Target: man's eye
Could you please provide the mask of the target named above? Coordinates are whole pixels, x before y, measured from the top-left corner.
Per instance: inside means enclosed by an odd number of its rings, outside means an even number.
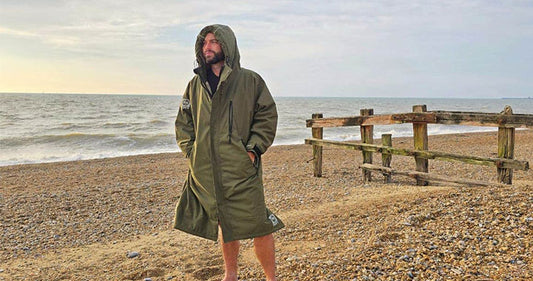
[[[208,44],[206,43],[215,44],[219,44],[219,41],[217,40],[212,40],[208,41],[204,41],[203,44],[204,45]]]

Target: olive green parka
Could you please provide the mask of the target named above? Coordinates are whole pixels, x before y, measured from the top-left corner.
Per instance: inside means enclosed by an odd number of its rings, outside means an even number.
[[[274,140],[277,123],[276,105],[264,81],[257,73],[240,67],[240,57],[234,32],[226,25],[210,25],[200,31],[195,45],[196,57],[199,66],[194,71],[195,75],[186,88],[175,123],[176,138],[179,146],[188,159],[189,171],[183,190],[175,211],[174,228],[208,239],[217,240],[219,224],[221,228],[224,242],[263,236],[274,232],[284,227],[282,221],[266,208],[262,178],[261,154],[265,153]],[[207,68],[202,52],[204,38],[209,33],[213,33],[220,44],[225,56],[224,66],[217,89],[212,99],[209,94],[211,90],[206,80]],[[248,151],[255,152],[257,161],[253,164],[248,155]]]

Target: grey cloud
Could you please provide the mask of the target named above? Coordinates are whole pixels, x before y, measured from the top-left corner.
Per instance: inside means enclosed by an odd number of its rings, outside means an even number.
[[[56,54],[62,52],[72,57],[111,59],[124,64],[132,61],[145,63],[150,60],[179,60],[176,71],[189,77],[194,59],[192,45],[197,32],[205,25],[217,22],[229,24],[236,32],[245,66],[261,70],[277,81],[298,72],[298,77],[290,82],[278,82],[289,92],[324,93],[333,84],[340,84],[337,90],[356,89],[368,94],[391,93],[394,86],[402,86],[421,93],[424,86],[460,92],[485,78],[505,89],[510,80],[498,77],[526,77],[532,73],[533,62],[527,47],[533,44],[533,6],[525,1],[388,1],[224,1],[220,10],[210,1],[138,1],[1,1],[0,6],[0,36],[17,37],[38,41],[43,48],[48,47]],[[421,81],[417,87],[413,86],[413,80]],[[310,79],[318,83],[311,85],[306,82]]]

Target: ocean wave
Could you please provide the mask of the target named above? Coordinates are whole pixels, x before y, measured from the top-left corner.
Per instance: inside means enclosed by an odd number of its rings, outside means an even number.
[[[140,125],[142,123],[134,122],[108,122],[103,124],[99,127],[106,129],[115,129],[130,128],[135,127]]]
[[[170,122],[165,121],[157,119],[153,119],[155,120],[151,120],[147,123],[154,125],[162,126],[170,124]]]
[[[71,132],[72,133],[53,135],[47,135],[28,137],[13,137],[1,138],[3,146],[7,148],[35,144],[52,144],[54,143],[59,145],[70,144],[72,145],[77,144],[94,144],[115,143],[119,143],[127,141],[139,142],[144,144],[164,138],[174,139],[174,134],[128,134],[124,135],[91,133]]]
[[[105,134],[91,134],[79,132],[73,132],[68,134],[39,136],[31,137],[11,137],[0,139],[2,145],[0,148],[0,166],[16,164],[63,161],[100,158],[109,157],[143,154],[178,151],[178,147],[176,143],[174,134],[129,134],[125,135]]]
[[[60,123],[58,126],[52,127],[48,130],[53,131],[70,131],[81,130],[93,127],[89,124],[84,124],[76,123],[62,122],[64,123]]]
[[[86,160],[116,157],[150,154],[165,153],[172,153],[181,152],[177,146],[174,147],[160,148],[131,151],[117,151],[111,150],[95,152],[88,152],[86,151],[74,153],[66,153],[59,151],[36,152],[24,155],[16,155],[7,158],[5,157],[0,158],[0,166],[4,166],[26,164],[44,163],[68,161]]]

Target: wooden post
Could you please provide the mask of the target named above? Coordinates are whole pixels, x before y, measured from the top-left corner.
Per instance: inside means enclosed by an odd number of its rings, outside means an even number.
[[[360,126],[361,138],[362,142],[368,144],[373,144],[373,128],[372,124],[367,126]],[[372,152],[366,151],[362,151],[363,157],[363,164],[368,163],[368,164],[372,164]],[[371,180],[371,171],[367,169],[362,169],[363,173],[363,181],[366,182],[370,182]],[[360,115],[363,116],[369,116],[374,114],[373,109],[361,109],[360,111]]]
[[[321,177],[322,175],[322,154],[323,150],[322,146],[314,145],[313,146],[313,158],[314,176],[317,177]],[[312,136],[313,138],[322,139],[323,137],[323,128],[312,128]],[[323,114],[321,113],[314,113],[316,114],[312,114],[312,119],[318,119],[323,118]]]
[[[391,154],[387,152],[383,152],[382,155],[382,166],[390,168],[390,166],[392,158],[392,154]],[[392,147],[392,135],[390,134],[382,134],[382,146]],[[389,173],[383,173],[384,177],[384,183],[390,183],[391,181],[391,174]]]
[[[414,150],[428,150],[428,138],[427,123],[419,122],[413,122],[414,144]],[[416,165],[416,171],[428,173],[428,159],[426,159],[415,157]],[[427,108],[426,105],[414,105],[413,108],[413,112],[418,113],[427,112]],[[421,179],[417,179],[417,185],[424,186],[429,185],[428,181],[426,181]]]
[[[515,128],[498,127],[498,158],[502,158],[513,159],[514,155],[515,129]],[[513,169],[507,168],[497,168],[498,176],[498,182],[508,184],[512,184]],[[506,115],[513,115],[511,106],[505,106],[505,110],[500,113]]]

